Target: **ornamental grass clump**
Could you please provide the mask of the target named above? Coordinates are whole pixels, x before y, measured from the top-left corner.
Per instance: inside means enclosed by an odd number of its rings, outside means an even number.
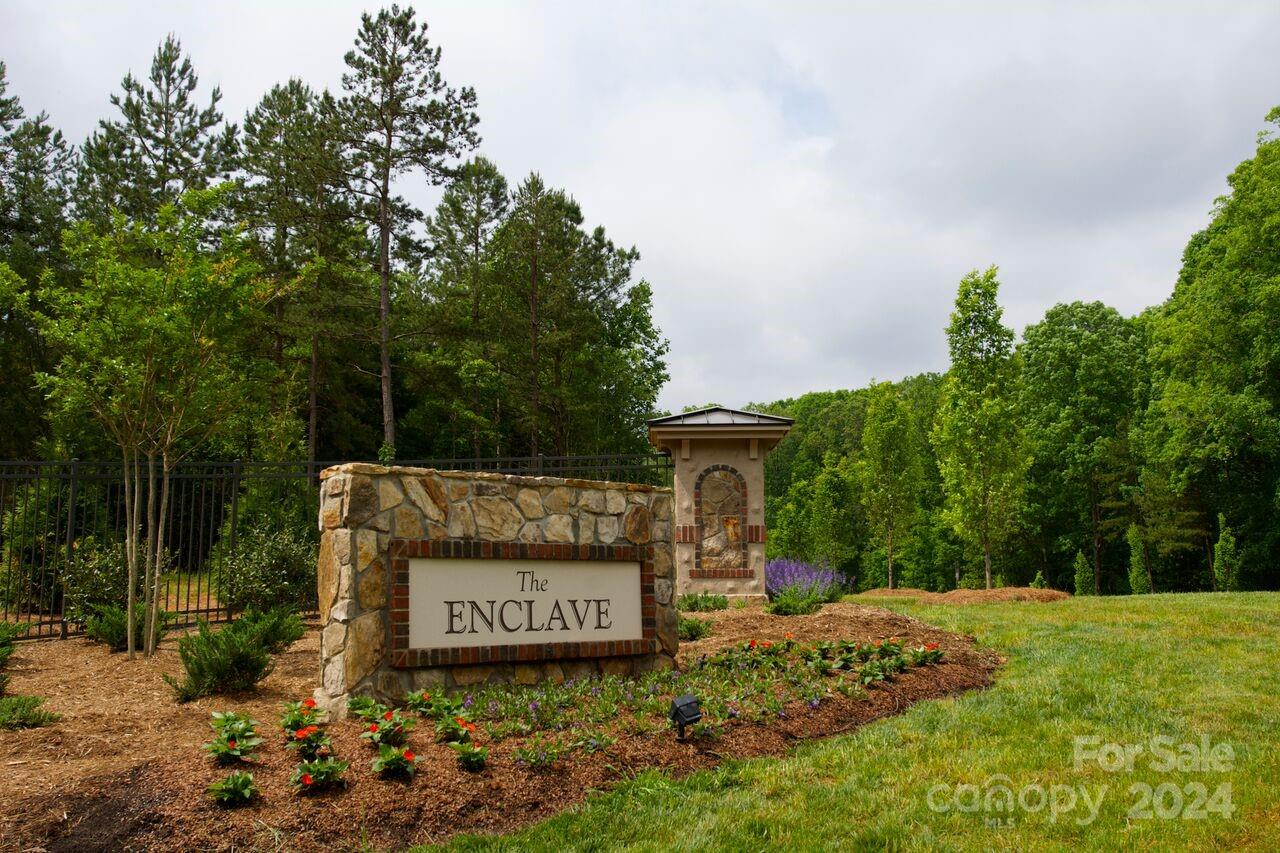
[[[729,601],[726,595],[707,593],[686,593],[678,598],[676,605],[677,609],[683,612],[707,612],[728,610]]]
[[[680,640],[692,642],[704,638],[710,634],[712,626],[710,620],[688,617],[680,617],[678,621],[678,635]]]

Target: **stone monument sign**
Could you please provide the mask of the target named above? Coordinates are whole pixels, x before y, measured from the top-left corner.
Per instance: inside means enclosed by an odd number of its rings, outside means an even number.
[[[671,490],[645,485],[354,464],[332,467],[321,474],[321,543],[317,578],[321,623],[321,684],[315,700],[340,718],[350,695],[363,693],[393,703],[415,689],[449,689],[490,682],[531,682],[597,673],[625,674],[673,665],[677,647]]]
[[[650,442],[671,455],[674,463],[675,523],[675,557],[677,572],[677,593],[708,592],[737,597],[760,597],[764,595],[765,538],[763,457],[790,429],[793,419],[717,406],[648,421]]]

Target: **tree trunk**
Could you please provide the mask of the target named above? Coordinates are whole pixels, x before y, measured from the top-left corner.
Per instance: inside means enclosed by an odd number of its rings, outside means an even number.
[[[308,383],[308,475],[314,474],[317,453],[316,448],[318,433],[318,337],[313,331],[310,347],[310,359]]]
[[[1091,517],[1093,529],[1093,546],[1094,558],[1093,562],[1094,596],[1100,596],[1100,577],[1101,573],[1100,556],[1102,541],[1100,522],[1101,507],[1095,502],[1091,508]]]
[[[888,531],[886,547],[887,555],[888,583],[888,587],[890,590],[894,589],[893,559],[894,553],[893,531]]]
[[[155,454],[148,451],[147,458],[148,465],[147,494],[147,541],[146,560],[144,568],[144,578],[146,585],[143,653],[145,657],[150,655],[150,644],[148,639],[152,633],[153,604],[156,592],[153,581],[155,555],[155,544],[157,536],[156,495]]]
[[[381,397],[384,426],[384,445],[394,451],[396,437],[393,402],[390,351],[390,326],[389,253],[390,233],[389,176],[384,172],[379,203],[379,342]]]
[[[1155,592],[1152,568],[1149,548],[1149,544],[1144,539],[1142,543],[1142,556],[1144,568],[1148,578],[1149,588],[1149,592],[1153,593]]]
[[[537,255],[535,254],[532,261],[531,268],[529,307],[530,312],[531,396],[530,455],[535,457],[539,455],[538,432],[538,424],[540,405],[540,387],[538,373],[539,344],[538,335],[538,270]]]
[[[989,544],[984,542],[983,547],[985,578],[986,589],[993,589],[992,580],[992,574],[990,550]]]
[[[126,624],[128,660],[134,660],[136,655],[135,641],[136,631],[136,619],[135,614],[137,579],[137,505],[136,456],[131,460],[129,450],[122,450],[126,536],[125,543],[128,587],[126,596],[127,610]]]

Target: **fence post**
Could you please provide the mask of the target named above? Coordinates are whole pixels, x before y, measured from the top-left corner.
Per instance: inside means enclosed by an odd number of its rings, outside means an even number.
[[[537,459],[537,476],[543,476],[544,472],[544,454],[539,453]]]
[[[62,578],[63,594],[60,623],[60,639],[66,639],[68,635],[68,628],[66,615],[66,593],[69,570],[75,562],[74,550],[75,538],[74,534],[76,521],[76,507],[78,495],[78,476],[79,462],[78,458],[72,458],[70,466],[69,477],[70,481],[65,542],[65,559]]]

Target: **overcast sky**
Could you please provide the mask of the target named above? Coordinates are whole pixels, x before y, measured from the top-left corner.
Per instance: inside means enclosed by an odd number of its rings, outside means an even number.
[[[959,277],[972,268],[999,264],[1006,321],[1020,331],[1057,301],[1101,299],[1128,314],[1168,297],[1188,235],[1202,226],[1231,169],[1251,153],[1268,109],[1280,103],[1280,3],[850,3],[416,3],[443,52],[446,77],[477,89],[484,152],[515,182],[534,169],[578,198],[589,221],[643,254],[639,272],[654,285],[656,319],[671,342],[670,380],[659,402],[668,409],[712,400],[736,405],[946,368],[945,326]],[[203,91],[221,85],[224,113],[237,122],[271,85],[292,76],[336,89],[364,4],[341,2],[82,3],[0,2],[0,57],[28,113],[43,110],[77,143],[110,108],[108,98],[128,69],[145,76],[151,55],[165,33],[176,33],[195,62]],[[412,180],[402,190],[422,207],[433,205],[434,191]]]

